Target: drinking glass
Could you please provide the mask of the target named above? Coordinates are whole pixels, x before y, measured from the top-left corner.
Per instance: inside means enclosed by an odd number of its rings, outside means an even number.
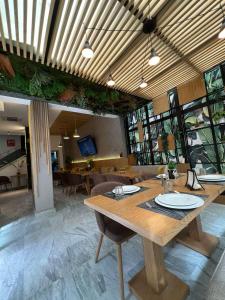
[[[206,175],[206,170],[204,168],[200,168],[200,173],[199,171],[200,174],[198,175]]]
[[[116,186],[115,189],[115,193],[116,199],[118,196],[118,198],[124,195],[124,192],[122,186]]]

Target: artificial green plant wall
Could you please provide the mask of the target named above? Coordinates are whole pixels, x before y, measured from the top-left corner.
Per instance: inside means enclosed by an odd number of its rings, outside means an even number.
[[[2,53],[0,56],[0,89],[9,92],[17,93],[34,97],[41,100],[45,100],[51,102],[57,102],[61,104],[72,106],[76,106],[80,108],[90,109],[96,113],[102,113],[109,112],[121,114],[127,113],[127,111],[135,109],[138,104],[144,100],[134,96],[133,96],[93,83],[89,81],[64,72],[59,71],[41,64],[14,55]]]

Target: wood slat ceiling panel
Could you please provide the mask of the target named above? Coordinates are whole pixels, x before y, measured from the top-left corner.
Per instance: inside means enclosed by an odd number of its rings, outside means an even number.
[[[18,55],[23,54],[24,58],[28,58],[28,50],[30,53],[30,59],[33,59],[33,54],[36,54],[36,61],[42,58],[42,64],[44,61],[44,57],[46,48],[46,44],[49,30],[50,22],[52,18],[53,7],[56,0],[13,0],[0,1],[0,26],[1,40],[4,50],[7,50],[5,44],[6,42],[9,46],[9,51]]]
[[[198,68],[202,70],[202,72],[207,70],[219,63],[225,61],[225,44],[223,40],[214,39],[216,40],[205,47],[203,50],[200,50],[196,53],[194,55],[190,56],[190,59]]]
[[[137,95],[142,96],[146,98],[154,98],[164,93],[180,84],[184,83],[184,82],[189,80],[198,75],[192,68],[184,63],[179,63],[176,68],[174,68],[170,70],[161,76],[157,79],[153,81],[143,90],[140,89],[137,94]]]
[[[224,54],[224,41],[217,41],[216,36],[221,25],[222,17],[220,2],[225,10],[225,0],[150,0],[42,0],[0,0],[0,37],[3,49],[46,64],[60,70],[68,72],[101,84],[105,84],[111,66],[117,89],[148,98],[159,95],[168,89],[186,81],[225,59]],[[154,67],[150,67],[147,62],[150,54],[150,45],[146,53],[147,36],[141,32],[144,20],[150,16],[157,16],[157,29],[153,36],[153,44],[160,56],[161,60],[160,64]],[[93,58],[89,60],[82,57],[81,52],[86,39],[88,39],[95,54]],[[150,83],[143,91],[138,88],[141,75]],[[126,32],[114,31],[118,29],[139,30]],[[112,31],[94,30],[97,28],[104,28]],[[143,62],[145,60],[144,67],[142,72]],[[216,40],[211,43],[214,36]],[[211,41],[208,46],[207,41]]]

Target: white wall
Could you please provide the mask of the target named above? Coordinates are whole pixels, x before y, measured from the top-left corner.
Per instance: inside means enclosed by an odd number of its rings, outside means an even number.
[[[0,169],[0,176],[9,176],[7,177],[13,176],[17,174],[17,170],[15,166],[19,166],[23,160],[22,168],[20,168],[20,173],[23,174],[27,174],[27,167],[26,160],[26,156],[23,156],[14,161],[12,163],[5,166]]]
[[[64,167],[63,150],[63,148],[59,148],[58,146],[60,142],[61,138],[59,135],[52,135],[50,136],[51,150],[54,151],[58,151],[59,157],[59,167],[62,168]]]
[[[119,117],[117,118],[96,117],[93,118],[78,129],[81,138],[90,135],[95,139],[97,149],[97,153],[93,158],[100,158],[119,157],[121,151],[125,157],[127,155],[126,146],[125,133],[124,129],[123,122]],[[65,144],[64,150],[65,156],[69,156],[73,160],[81,160],[85,158],[81,156],[77,143],[77,139],[72,138],[69,140],[64,140],[64,146]]]
[[[16,148],[18,149],[21,145],[21,137],[18,135],[0,135],[0,158],[1,158],[15,151],[15,147]],[[7,140],[9,139],[14,139],[15,141],[15,146],[13,147],[8,147],[7,144]]]

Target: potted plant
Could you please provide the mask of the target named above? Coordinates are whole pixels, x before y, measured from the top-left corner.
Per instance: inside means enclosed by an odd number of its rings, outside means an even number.
[[[87,169],[89,170],[93,169],[94,165],[94,162],[92,158],[91,158],[86,161],[87,165]]]
[[[168,173],[169,179],[175,179],[174,172],[176,169],[176,163],[173,161],[169,161],[167,168],[168,166]]]

